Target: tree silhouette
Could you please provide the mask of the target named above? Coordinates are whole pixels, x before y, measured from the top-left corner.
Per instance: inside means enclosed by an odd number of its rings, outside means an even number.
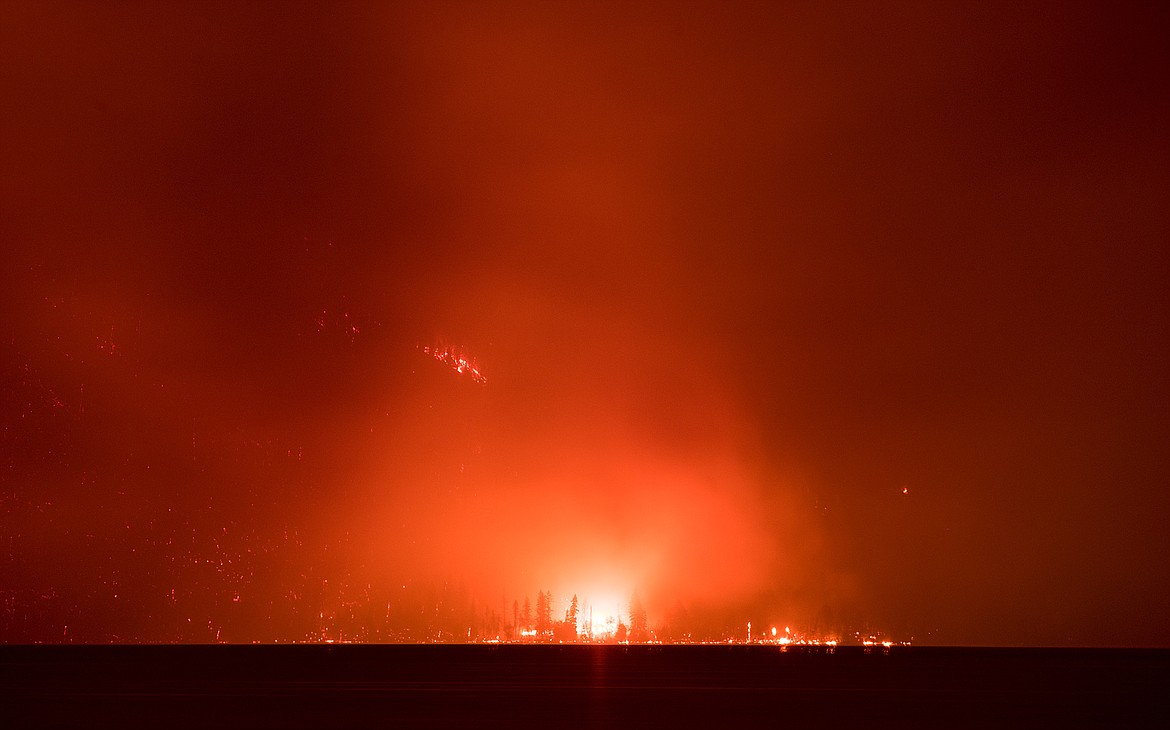
[[[647,642],[650,638],[647,614],[638,597],[636,591],[631,598],[629,606],[630,623],[629,632],[629,641],[637,643]]]
[[[555,624],[553,628],[553,635],[554,639],[560,642],[576,642],[578,638],[577,629],[578,605],[578,600],[576,594],[572,598],[569,608],[566,610],[564,620]]]
[[[538,593],[536,608],[536,628],[538,636],[545,639],[551,633],[553,628],[551,614],[551,593],[542,591]]]
[[[578,622],[579,606],[577,594],[573,594],[571,601],[570,606],[566,613],[565,621],[575,627],[577,626]]]

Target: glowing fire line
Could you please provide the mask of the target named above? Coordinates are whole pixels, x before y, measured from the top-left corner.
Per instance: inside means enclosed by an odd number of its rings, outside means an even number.
[[[422,351],[434,359],[450,368],[460,375],[468,375],[472,381],[478,384],[486,384],[487,380],[475,359],[467,356],[465,352],[459,349],[442,346],[421,346]]]

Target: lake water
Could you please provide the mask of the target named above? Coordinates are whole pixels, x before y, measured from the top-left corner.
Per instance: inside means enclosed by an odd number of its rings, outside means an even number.
[[[1170,727],[1170,650],[907,648],[787,648],[751,646],[556,646],[284,645],[280,646],[0,646],[0,724],[9,727],[179,726],[184,727],[746,727]]]

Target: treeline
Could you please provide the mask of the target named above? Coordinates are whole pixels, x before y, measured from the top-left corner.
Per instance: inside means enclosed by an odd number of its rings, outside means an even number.
[[[579,598],[574,594],[562,618],[554,619],[552,607],[552,592],[538,591],[534,613],[529,598],[525,596],[522,608],[518,600],[514,600],[512,610],[512,623],[507,629],[507,640],[518,640],[574,642],[580,640],[579,627]]]

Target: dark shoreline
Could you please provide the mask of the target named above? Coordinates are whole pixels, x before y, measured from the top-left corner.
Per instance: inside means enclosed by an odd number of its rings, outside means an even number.
[[[787,647],[699,645],[620,646],[592,645],[0,645],[0,720],[10,727],[137,726],[207,727],[524,726],[552,727],[829,726],[906,727],[1170,726],[1170,649],[1069,649],[906,647]]]

